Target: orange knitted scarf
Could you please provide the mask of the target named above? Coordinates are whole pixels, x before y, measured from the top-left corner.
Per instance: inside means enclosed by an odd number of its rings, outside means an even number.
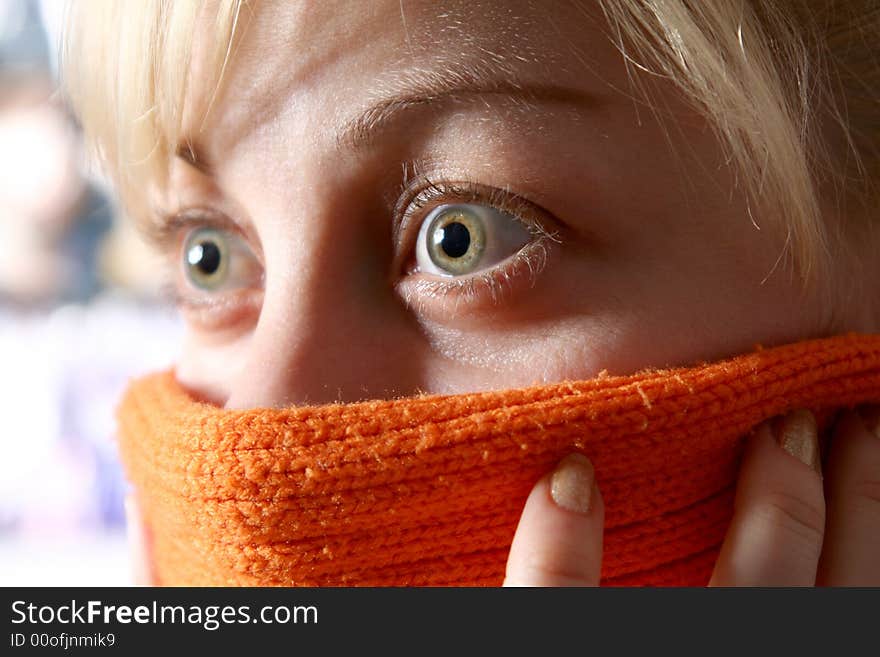
[[[744,436],[760,421],[799,407],[811,408],[826,428],[835,409],[880,399],[880,336],[848,335],[762,350],[714,364],[512,390],[282,409],[225,410],[192,400],[169,371],[133,383],[119,408],[121,455],[153,537],[154,568],[162,585],[497,585],[502,582],[508,549],[524,502],[533,484],[569,452],[581,450],[592,459],[606,506],[604,585],[705,585],[732,513],[733,490]]]

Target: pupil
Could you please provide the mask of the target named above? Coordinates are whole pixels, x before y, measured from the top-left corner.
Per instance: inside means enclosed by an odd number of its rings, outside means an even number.
[[[196,245],[194,249],[195,253],[193,255],[195,256],[193,264],[203,273],[207,275],[211,275],[219,269],[221,256],[220,250],[214,242],[203,242]]]
[[[452,258],[459,258],[467,253],[471,241],[469,229],[459,222],[453,222],[443,227],[443,235],[439,245],[447,255]]]

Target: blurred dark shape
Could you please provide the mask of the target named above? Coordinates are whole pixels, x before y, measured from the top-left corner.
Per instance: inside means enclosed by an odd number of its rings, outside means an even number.
[[[179,321],[168,308],[155,304],[159,284],[155,257],[139,238],[133,223],[118,216],[117,207],[103,191],[104,181],[87,175],[79,129],[60,99],[54,75],[57,48],[54,43],[63,15],[63,0],[0,0],[0,364],[0,405],[7,423],[4,459],[0,459],[0,555],[14,566],[0,571],[0,586],[12,571],[23,572],[21,583],[93,582],[107,566],[105,558],[88,559],[93,550],[111,558],[117,545],[108,541],[124,524],[122,502],[126,487],[116,454],[113,410],[126,383],[133,376],[171,365],[180,338]],[[85,541],[86,549],[72,558],[78,572],[65,574],[47,568],[47,563],[69,552],[59,541]]]
[[[58,100],[49,68],[51,52],[40,19],[39,5],[33,0],[5,0],[0,6],[0,300],[14,306],[49,307],[59,303],[88,301],[102,289],[97,255],[100,244],[112,224],[112,209],[109,203],[83,175],[79,138],[74,123]]]
[[[34,0],[4,0],[0,5],[0,71],[24,70],[47,71],[50,67],[49,49],[41,19],[39,4]]]

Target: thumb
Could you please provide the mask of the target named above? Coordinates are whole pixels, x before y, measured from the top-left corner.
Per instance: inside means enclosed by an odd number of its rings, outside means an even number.
[[[532,490],[520,519],[509,554],[504,586],[597,586],[600,580],[604,507],[595,479],[593,466],[587,458],[580,454],[571,454],[560,462],[554,472],[543,477]]]

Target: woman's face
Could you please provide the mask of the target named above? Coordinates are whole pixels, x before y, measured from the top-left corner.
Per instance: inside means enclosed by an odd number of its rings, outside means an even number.
[[[686,105],[672,85],[626,68],[598,13],[554,5],[552,11],[530,2],[387,2],[260,3],[256,7],[204,127],[191,118],[192,149],[173,164],[171,184],[158,204],[172,218],[168,251],[189,329],[177,377],[194,391],[230,407],[273,406],[507,388],[714,359],[768,345],[859,327],[847,308],[824,305],[781,262],[786,230],[759,207],[751,207],[707,121]],[[651,93],[650,107],[634,91],[634,79]]]

